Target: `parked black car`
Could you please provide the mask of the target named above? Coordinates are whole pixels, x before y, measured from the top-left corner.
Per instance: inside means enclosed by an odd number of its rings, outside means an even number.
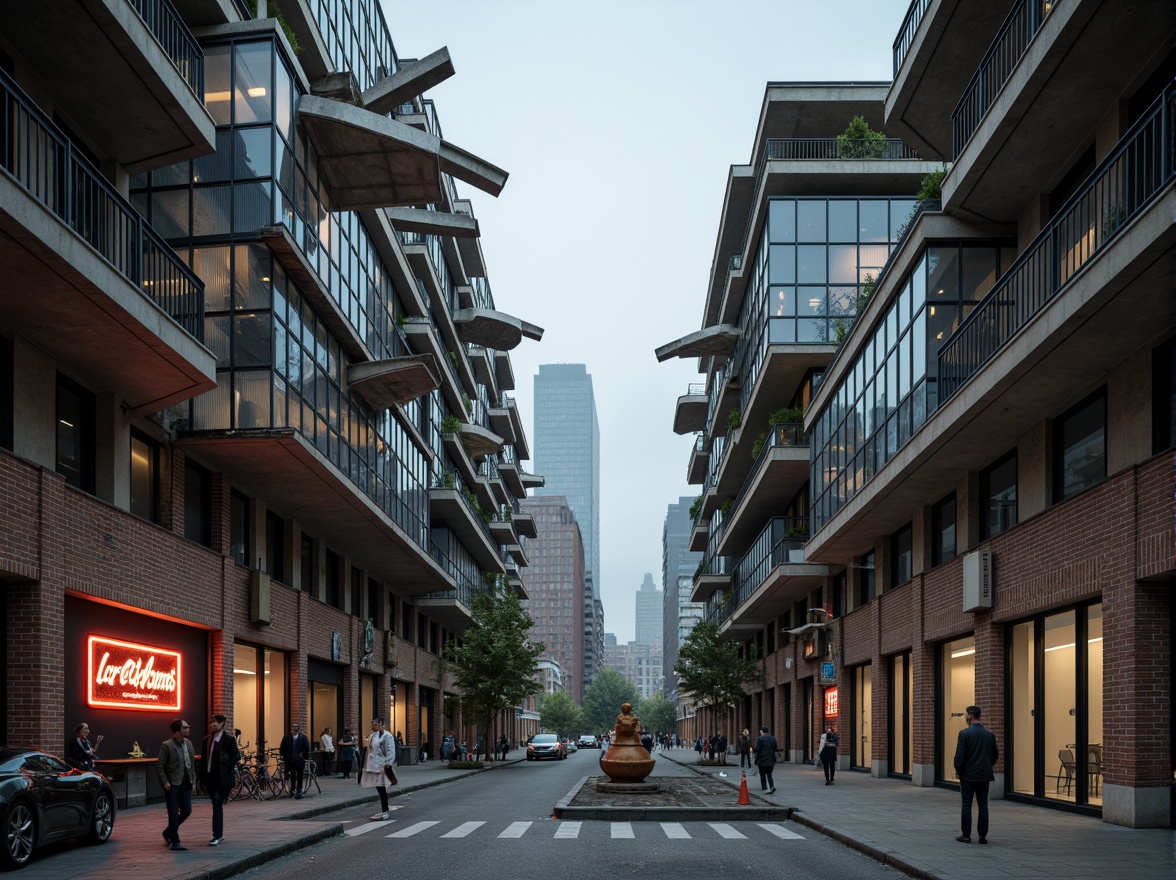
[[[90,843],[101,844],[110,839],[115,821],[116,803],[110,783],[101,773],[74,769],[58,758],[33,749],[0,748],[0,866],[19,869],[30,861],[36,848],[52,842],[81,837]]]

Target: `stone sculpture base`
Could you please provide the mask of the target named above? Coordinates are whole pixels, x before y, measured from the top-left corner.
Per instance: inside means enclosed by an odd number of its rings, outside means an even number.
[[[660,785],[655,782],[625,783],[604,782],[598,781],[595,786],[595,790],[600,793],[615,794],[627,794],[652,793],[660,791]]]

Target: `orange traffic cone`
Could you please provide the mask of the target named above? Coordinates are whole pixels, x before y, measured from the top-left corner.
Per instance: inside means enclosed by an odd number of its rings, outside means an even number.
[[[750,805],[750,800],[746,777],[746,773],[744,771],[742,775],[737,805]]]

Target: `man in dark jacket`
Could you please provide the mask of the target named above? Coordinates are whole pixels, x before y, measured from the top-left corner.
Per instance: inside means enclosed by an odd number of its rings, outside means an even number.
[[[750,768],[752,766],[751,757],[751,749],[752,741],[749,734],[749,730],[746,727],[739,736],[737,742],[737,747],[740,757],[740,768],[746,767]]]
[[[761,726],[759,735],[754,744],[752,752],[755,764],[759,771],[761,784],[761,790],[770,793],[775,793],[776,789],[774,785],[773,773],[778,745],[776,740],[768,731],[768,726]]]
[[[971,843],[972,812],[972,801],[974,796],[978,805],[977,828],[980,844],[986,844],[989,821],[988,800],[990,782],[994,780],[993,768],[999,757],[995,735],[980,723],[981,709],[977,706],[969,706],[966,710],[967,727],[959,732],[953,766],[959,779],[962,802],[961,833],[955,840],[964,843]]]
[[[722,733],[716,733],[716,751],[721,765],[726,765],[727,749],[727,739]]]
[[[208,735],[204,738],[198,772],[202,783],[210,798],[212,806],[212,835],[208,845],[216,846],[223,842],[223,806],[231,793],[235,780],[235,769],[240,757],[239,749],[235,737],[225,733],[226,718],[223,714],[212,715]]]
[[[279,750],[292,786],[291,796],[297,799],[302,797],[303,774],[306,762],[309,758],[310,749],[308,737],[300,731],[299,723],[295,723],[291,725],[291,732],[281,739]]]

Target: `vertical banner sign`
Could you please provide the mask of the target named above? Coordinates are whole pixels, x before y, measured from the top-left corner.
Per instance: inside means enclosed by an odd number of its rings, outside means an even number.
[[[87,703],[90,707],[174,712],[181,708],[181,677],[182,657],[179,652],[93,635],[88,638],[88,670]]]
[[[824,713],[826,718],[833,718],[838,716],[839,705],[838,700],[838,687],[832,687],[825,690],[824,695],[824,699],[825,709]]]

